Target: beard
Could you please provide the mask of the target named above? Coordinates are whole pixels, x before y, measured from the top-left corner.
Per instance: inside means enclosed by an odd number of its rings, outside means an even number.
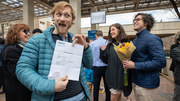
[[[65,35],[67,33],[68,29],[66,28],[62,29],[59,25],[59,24],[54,25],[56,26],[56,30],[58,34],[63,35]]]
[[[60,23],[55,23],[56,30],[58,34],[62,35],[66,35],[68,31],[71,26],[71,24],[68,25],[66,24],[67,25],[63,27],[65,28],[61,28],[59,24]]]

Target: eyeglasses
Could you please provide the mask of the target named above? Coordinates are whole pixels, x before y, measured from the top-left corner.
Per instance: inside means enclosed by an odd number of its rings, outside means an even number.
[[[26,34],[28,34],[29,33],[30,35],[30,31],[26,30],[22,31]]]
[[[134,19],[133,22],[135,21],[139,21],[143,19],[138,18],[136,19]]]

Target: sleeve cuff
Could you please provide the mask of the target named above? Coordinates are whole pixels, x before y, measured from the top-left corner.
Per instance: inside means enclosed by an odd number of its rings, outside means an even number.
[[[83,50],[85,51],[90,47],[89,44],[86,49]]]

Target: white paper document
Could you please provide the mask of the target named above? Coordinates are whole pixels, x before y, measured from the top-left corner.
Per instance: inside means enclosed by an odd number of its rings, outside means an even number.
[[[48,77],[48,79],[54,79],[64,77],[66,75],[68,75],[68,80],[72,80],[79,81],[80,69],[82,60],[83,50],[84,46],[76,44],[73,46],[72,47],[72,43],[67,42],[58,40],[57,39],[54,52],[52,61],[50,71]]]

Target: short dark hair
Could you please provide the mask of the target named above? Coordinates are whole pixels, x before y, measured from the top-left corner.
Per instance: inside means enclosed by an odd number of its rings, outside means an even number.
[[[33,34],[38,33],[36,32],[42,33],[41,29],[37,28],[32,31]]]
[[[151,29],[154,25],[155,21],[151,14],[143,13],[138,13],[135,17],[135,18],[139,15],[143,16],[142,17],[143,22],[146,24],[147,24],[146,30],[147,29],[149,32]]]
[[[4,38],[0,38],[0,44],[5,44],[5,39]]]
[[[99,37],[99,36],[103,36],[103,32],[101,30],[97,30],[95,34],[96,35]]]

